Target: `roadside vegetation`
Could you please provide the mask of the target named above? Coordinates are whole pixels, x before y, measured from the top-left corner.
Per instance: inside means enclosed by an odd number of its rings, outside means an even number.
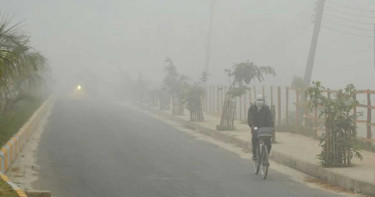
[[[230,69],[225,70],[228,76],[232,78],[232,82],[229,88],[227,93],[226,91],[225,98],[221,118],[220,124],[216,126],[218,130],[226,131],[235,130],[235,126],[234,123],[236,107],[235,101],[234,97],[240,97],[246,93],[246,91],[249,91],[250,83],[255,81],[262,82],[264,79],[264,75],[270,75],[275,76],[276,74],[275,70],[269,66],[258,66],[251,62],[247,61],[236,64]]]
[[[47,91],[45,87],[44,78],[48,73],[48,67],[45,58],[36,50],[30,45],[29,36],[22,31],[19,27],[19,25],[12,25],[9,19],[2,19],[0,22],[0,146],[7,142],[19,129],[38,107],[45,98]]]
[[[14,106],[13,110],[9,112],[5,115],[0,117],[0,132],[1,130],[0,139],[0,146],[2,146],[17,132],[32,115],[38,108],[42,103],[42,101],[46,98],[42,96],[39,97],[29,98],[19,102],[16,106]]]
[[[24,124],[31,116],[41,104],[46,97],[48,91],[45,88],[44,78],[48,73],[48,69],[46,59],[30,45],[29,36],[21,31],[18,25],[12,25],[9,19],[2,19],[0,22],[0,147],[2,147]],[[7,197],[14,197],[19,196],[7,183],[0,179],[0,196]]]
[[[304,134],[316,139],[320,139],[321,152],[318,157],[324,167],[344,167],[353,166],[352,159],[357,158],[362,159],[360,149],[373,150],[373,146],[361,142],[357,137],[357,129],[354,117],[358,117],[362,114],[351,111],[359,104],[354,95],[356,91],[354,85],[349,85],[342,90],[334,91],[330,91],[324,87],[318,82],[313,83],[312,86],[307,86],[300,77],[294,77],[291,86],[301,92],[300,100],[309,104],[306,109],[300,108],[298,122],[283,127],[283,123],[278,126],[278,130],[282,129],[300,134]],[[203,73],[200,79],[196,81],[191,80],[190,78],[178,72],[171,58],[165,60],[166,66],[164,67],[165,75],[161,87],[151,87],[150,83],[146,84],[144,79],[138,81],[137,92],[143,92],[141,96],[146,96],[146,99],[138,99],[138,101],[149,101],[150,105],[155,107],[159,106],[161,110],[170,110],[173,115],[178,116],[183,115],[186,108],[190,113],[190,121],[204,121],[204,115],[203,110],[206,97],[207,81],[208,73]],[[235,119],[236,101],[235,97],[240,97],[250,90],[251,83],[255,81],[262,82],[265,76],[276,76],[275,70],[269,66],[258,66],[252,62],[246,61],[234,65],[229,69],[225,70],[231,80],[231,84],[225,93],[225,97],[222,108],[221,119],[216,129],[219,131],[228,131],[235,130],[234,119]],[[305,110],[318,111],[323,122],[325,132],[319,136],[313,131],[309,121],[302,121]],[[288,114],[293,116],[289,118],[293,122],[295,114]]]
[[[10,185],[9,185],[1,179],[0,180],[0,196],[3,197],[18,197],[18,194],[12,189]]]
[[[354,85],[351,84],[347,85],[342,91],[341,89],[336,92],[325,94],[326,88],[319,82],[314,82],[312,87],[308,88],[307,92],[310,99],[310,110],[320,107],[320,116],[324,118],[325,132],[321,137],[320,145],[322,149],[319,159],[321,160],[323,166],[328,167],[335,167],[352,166],[352,159],[356,157],[362,160],[362,156],[359,151],[359,145],[357,135],[357,129],[355,119],[355,117],[362,115],[358,112],[352,112],[352,109],[358,105],[358,101],[354,99],[355,89]]]

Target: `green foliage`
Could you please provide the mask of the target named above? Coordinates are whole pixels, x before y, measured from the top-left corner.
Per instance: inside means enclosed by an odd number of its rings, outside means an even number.
[[[207,82],[208,76],[207,72],[205,71],[204,71],[201,76],[200,81],[202,83],[203,83]]]
[[[25,98],[36,96],[41,85],[44,81],[42,75],[44,75],[48,70],[46,59],[29,45],[29,37],[21,32],[16,25],[11,26],[9,20],[0,21],[0,116],[19,101]]]
[[[304,81],[301,77],[295,76],[294,75],[291,85],[292,88],[305,88],[307,87]]]
[[[186,96],[186,92],[188,85],[188,81],[187,83],[188,77],[184,75],[179,75],[175,66],[174,65],[173,61],[169,58],[168,58],[164,61],[168,64],[167,65],[165,68],[166,75],[163,81],[163,85],[165,89],[167,89],[170,93],[172,95],[176,95],[183,97],[185,94]]]
[[[169,91],[173,91],[175,89],[174,85],[177,83],[178,79],[178,75],[176,67],[174,65],[173,61],[169,58],[167,57],[165,61],[167,64],[165,68],[164,69],[166,73],[166,75],[163,81],[163,84],[165,88],[171,90]]]
[[[182,115],[184,110],[184,101],[186,97],[189,86],[188,83],[188,77],[184,75],[179,75],[175,66],[174,65],[173,61],[169,58],[168,58],[164,61],[168,64],[165,68],[166,75],[163,81],[163,88],[167,90],[172,97],[173,114],[178,115]]]
[[[189,87],[189,88],[187,92],[186,100],[185,101],[187,105],[187,109],[190,111],[190,120],[193,121],[203,121],[204,119],[203,115],[202,102],[202,98],[204,95],[204,90],[200,84],[201,83],[196,83]]]
[[[24,124],[41,104],[45,97],[41,97],[33,98],[29,97],[29,98],[24,99],[16,104],[15,103],[14,107],[2,116],[0,116],[0,147],[10,139]]]
[[[221,118],[220,125],[216,125],[218,130],[235,130],[234,124],[235,104],[234,97],[239,97],[246,93],[249,88],[251,81],[257,80],[260,82],[264,80],[264,75],[271,75],[275,76],[276,74],[275,70],[269,66],[257,66],[252,62],[246,61],[248,62],[243,62],[233,65],[232,69],[226,69],[225,71],[229,77],[233,77],[233,81],[229,88],[225,98],[222,115]]]
[[[226,69],[225,71],[228,75],[229,77],[233,77],[233,81],[229,89],[228,94],[234,97],[243,95],[249,87],[247,86],[249,85],[251,81],[257,80],[260,82],[264,80],[264,75],[271,75],[275,76],[276,74],[275,70],[272,67],[268,66],[258,66],[256,65],[252,62],[246,61],[248,62],[243,62],[233,65],[233,69]]]
[[[19,197],[19,196],[16,192],[11,186],[1,179],[0,180],[0,196],[3,197]]]
[[[327,89],[322,86],[320,82],[314,82],[312,87],[307,90],[307,94],[310,99],[309,108],[312,110],[318,107],[322,107],[319,116],[325,118],[325,132],[321,138],[321,143],[322,151],[318,158],[322,161],[323,166],[331,167],[340,166],[350,166],[352,157],[356,157],[362,159],[362,156],[359,151],[356,127],[355,121],[355,117],[362,114],[352,114],[352,109],[358,105],[358,101],[354,99],[355,89],[354,85],[351,84],[347,85],[345,89],[337,92],[327,93],[331,96],[325,96],[324,93]]]

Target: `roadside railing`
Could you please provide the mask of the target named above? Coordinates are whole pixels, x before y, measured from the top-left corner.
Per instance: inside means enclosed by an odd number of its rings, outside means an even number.
[[[308,101],[305,95],[305,89],[288,87],[272,86],[263,86],[259,87],[253,86],[244,95],[235,98],[236,102],[236,108],[235,119],[243,121],[247,121],[247,111],[250,106],[255,100],[257,94],[262,93],[266,98],[268,106],[269,105],[274,109],[275,117],[275,123],[280,129],[291,130],[295,132],[305,132],[301,130],[308,130],[318,137],[324,130],[324,119],[319,117],[319,107],[311,111],[308,108]],[[353,112],[362,112],[362,116],[356,117],[356,121],[358,129],[358,137],[366,142],[375,142],[374,136],[375,118],[375,105],[374,107],[375,101],[375,90],[357,90],[354,97],[359,101],[359,105],[355,108],[353,108]],[[208,86],[206,92],[205,98],[203,102],[203,108],[204,112],[214,115],[221,116],[225,95],[228,90],[228,86]],[[338,91],[329,89],[324,92],[329,97]]]

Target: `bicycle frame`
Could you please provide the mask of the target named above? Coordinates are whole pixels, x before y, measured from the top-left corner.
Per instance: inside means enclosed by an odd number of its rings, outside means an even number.
[[[253,162],[256,162],[256,167],[254,166],[255,175],[256,174],[258,174],[261,168],[261,173],[264,179],[266,179],[268,172],[269,163],[268,162],[268,149],[265,143],[265,138],[270,138],[267,136],[261,136],[263,137],[259,137],[259,141],[257,151],[256,151],[258,159],[255,161]]]

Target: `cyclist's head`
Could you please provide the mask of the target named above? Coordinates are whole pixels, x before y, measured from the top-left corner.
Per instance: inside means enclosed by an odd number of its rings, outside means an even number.
[[[264,106],[265,102],[264,96],[262,95],[257,95],[256,100],[256,105],[258,108],[259,109],[260,109]]]

